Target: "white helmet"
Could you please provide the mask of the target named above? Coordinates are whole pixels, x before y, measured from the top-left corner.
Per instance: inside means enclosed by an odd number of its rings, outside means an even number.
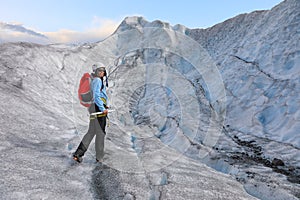
[[[105,65],[103,63],[99,62],[96,63],[92,65],[92,70],[94,74],[96,71],[96,69],[101,68],[103,68],[105,71]]]

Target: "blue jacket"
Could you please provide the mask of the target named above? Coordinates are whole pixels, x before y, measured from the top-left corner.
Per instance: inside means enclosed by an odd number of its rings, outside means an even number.
[[[93,80],[92,84],[93,92],[94,103],[98,106],[101,112],[103,112],[106,108],[105,109],[104,104],[108,105],[108,97],[106,92],[106,88],[105,84],[102,90],[101,89],[103,83],[99,77],[95,77]],[[106,102],[102,102],[104,101],[100,98],[104,98]]]

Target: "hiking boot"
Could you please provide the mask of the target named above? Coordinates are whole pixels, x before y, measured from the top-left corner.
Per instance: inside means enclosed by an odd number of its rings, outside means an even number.
[[[73,160],[78,161],[76,162],[81,163],[83,159],[81,156],[74,154],[73,155]]]
[[[96,162],[98,163],[102,163],[103,161],[103,159],[98,160],[96,157]]]

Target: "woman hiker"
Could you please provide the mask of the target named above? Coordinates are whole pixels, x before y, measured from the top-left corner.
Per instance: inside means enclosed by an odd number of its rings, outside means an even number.
[[[106,87],[108,86],[107,81],[107,76],[106,79],[106,86],[103,82],[103,77],[106,76],[106,72],[105,67],[102,63],[97,63],[92,66],[93,72],[92,76],[93,76],[92,86],[93,98],[93,102],[89,108],[89,113],[102,112],[102,114],[94,115],[90,115],[90,119],[88,131],[84,136],[77,149],[73,155],[73,159],[78,162],[82,162],[82,158],[87,150],[91,142],[96,134],[95,142],[96,160],[98,162],[103,162],[104,152],[104,144],[106,121],[108,110],[108,97],[106,91]]]

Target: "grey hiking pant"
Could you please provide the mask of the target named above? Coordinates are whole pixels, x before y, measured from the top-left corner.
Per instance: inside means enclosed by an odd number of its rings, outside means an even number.
[[[90,119],[89,126],[87,133],[84,136],[82,140],[75,153],[75,154],[79,156],[83,156],[87,150],[91,142],[96,134],[95,143],[96,159],[99,160],[103,159],[104,155],[104,143],[105,137],[106,131],[105,133],[106,121],[106,116],[101,116],[103,117],[98,117],[94,119]]]

